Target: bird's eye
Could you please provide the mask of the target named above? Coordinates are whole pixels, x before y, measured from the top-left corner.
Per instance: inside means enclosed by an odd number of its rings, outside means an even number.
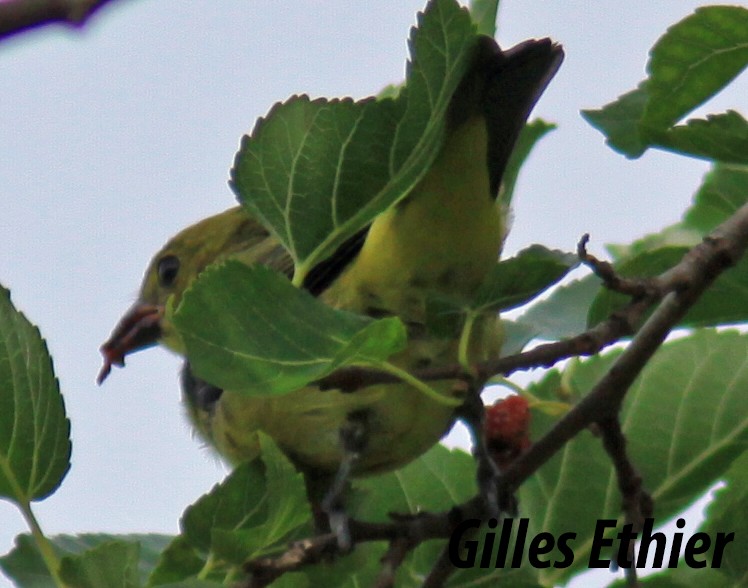
[[[171,255],[167,255],[159,260],[157,268],[159,283],[162,287],[169,287],[173,285],[178,273],[180,265],[178,257]]]

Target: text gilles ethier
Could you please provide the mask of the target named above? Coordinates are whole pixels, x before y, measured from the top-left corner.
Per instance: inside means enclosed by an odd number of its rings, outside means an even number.
[[[578,533],[566,532],[556,537],[548,532],[542,532],[532,537],[528,537],[529,518],[514,519],[508,518],[503,521],[500,531],[493,531],[498,525],[496,518],[486,521],[488,532],[478,535],[474,533],[481,527],[481,520],[469,519],[458,525],[451,536],[448,549],[451,563],[458,568],[480,567],[485,568],[518,568],[526,562],[534,568],[568,568],[574,561],[574,543]],[[613,537],[606,537],[606,532],[616,528],[617,521],[610,519],[598,520],[595,527],[588,564],[588,568],[609,568],[612,564],[629,569],[633,563],[635,568],[645,568],[649,556],[653,554],[652,568],[676,568],[681,560],[690,568],[703,568],[707,566],[707,553],[712,550],[710,560],[712,568],[720,568],[725,547],[734,540],[734,533],[717,532],[715,538],[704,532],[698,532],[685,539],[683,533],[675,532],[670,542],[666,535],[660,532],[652,532],[655,520],[647,517],[641,533],[634,532],[631,524],[624,525],[621,531]],[[634,563],[628,560],[627,551],[629,543],[636,540],[640,540]],[[676,521],[677,528],[685,527],[685,520],[681,518]],[[511,539],[515,525],[515,539],[512,546]]]

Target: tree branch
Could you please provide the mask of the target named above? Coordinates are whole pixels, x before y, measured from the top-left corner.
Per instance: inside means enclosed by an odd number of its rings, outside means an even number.
[[[498,495],[510,495],[579,432],[594,423],[601,423],[604,443],[616,469],[623,496],[635,502],[623,505],[628,517],[639,520],[650,513],[651,505],[641,487],[641,481],[625,453],[625,442],[617,420],[621,404],[630,386],[670,332],[720,274],[739,260],[748,247],[748,204],[746,204],[683,257],[680,263],[652,280],[654,285],[641,299],[631,302],[626,309],[587,332],[561,343],[538,347],[529,352],[481,365],[485,368],[499,365],[503,371],[528,366],[527,357],[552,360],[571,350],[590,349],[632,326],[634,319],[641,316],[663,295],[661,302],[608,372],[579,403],[560,419],[550,431],[510,465],[498,480]],[[483,496],[479,494],[461,505],[443,513],[420,513],[415,516],[399,517],[389,523],[365,523],[351,520],[351,533],[353,544],[369,541],[400,541],[411,549],[427,539],[449,538],[457,524],[468,519],[488,519],[487,506]],[[316,560],[321,553],[336,549],[335,535],[327,535],[296,543],[280,558],[251,561],[245,569],[260,578],[274,578]],[[444,551],[430,573],[424,585],[440,587],[453,569]],[[258,588],[268,583],[251,583],[244,586]],[[463,378],[461,374],[453,373],[445,377]]]
[[[626,523],[631,524],[634,532],[638,533],[642,530],[645,519],[652,516],[653,506],[652,497],[643,489],[642,478],[629,458],[626,449],[626,439],[620,425],[620,421],[617,416],[600,420],[598,424],[604,447],[612,462],[616,473],[619,490],[622,496],[622,509],[625,514]],[[626,562],[618,562],[625,572],[629,586],[638,586],[637,570],[635,564],[635,539],[630,539],[626,546]]]
[[[517,371],[553,366],[560,361],[573,357],[594,355],[625,336],[632,334],[646,312],[659,298],[655,297],[632,301],[623,309],[612,314],[609,318],[581,334],[560,341],[539,345],[528,351],[475,364],[473,375],[466,373],[464,367],[458,364],[426,368],[411,371],[411,375],[424,381],[434,381],[455,379],[469,382],[474,378],[480,380],[487,380],[496,375],[508,376]],[[352,367],[341,369],[314,383],[322,390],[336,389],[351,393],[368,386],[380,384],[399,383],[399,378],[389,373],[373,369]]]
[[[648,361],[670,332],[720,274],[738,261],[748,246],[748,203],[684,256],[680,263],[656,278],[661,292],[669,292],[611,368],[598,384],[543,437],[505,471],[500,483],[515,489],[547,461],[568,441],[590,424],[606,417],[615,416],[628,389]]]

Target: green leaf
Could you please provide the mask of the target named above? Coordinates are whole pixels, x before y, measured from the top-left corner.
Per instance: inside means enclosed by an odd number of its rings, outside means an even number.
[[[501,312],[519,307],[527,303],[560,280],[579,263],[578,256],[555,250],[550,250],[540,245],[533,245],[521,251],[515,257],[500,261],[486,277],[471,301],[467,302],[448,297],[433,295],[427,299],[427,323],[432,333],[443,338],[455,337],[464,324],[466,312],[476,316],[489,311]],[[535,330],[531,325],[514,325],[513,334],[518,337],[512,344],[519,344],[523,338],[523,345],[532,338]],[[508,354],[507,347],[504,347],[503,354]]]
[[[248,559],[265,555],[267,551],[283,546],[291,534],[303,528],[308,531],[311,515],[303,478],[267,435],[259,434],[265,472],[264,500],[266,504],[266,511],[264,519],[260,525],[248,523],[255,520],[254,511],[236,527],[217,527],[212,530],[212,549],[220,557],[239,565]]]
[[[497,16],[499,5],[499,0],[471,0],[469,7],[469,11],[474,22],[477,26],[477,32],[490,37],[494,37],[496,33],[496,28]]]
[[[79,555],[64,557],[61,562],[60,573],[61,578],[68,584],[77,588],[136,588],[140,586],[138,571],[139,545],[117,541],[112,541],[93,548]]]
[[[114,542],[132,544],[137,543],[140,547],[140,556],[138,562],[140,580],[145,580],[155,566],[160,554],[172,538],[166,535],[150,534],[116,535],[106,534],[82,534],[80,535],[59,535],[48,538],[59,556],[83,553],[93,548]],[[32,535],[24,534],[16,537],[15,546],[9,553],[0,558],[0,569],[18,585],[27,588],[56,588],[47,568],[42,559]]]
[[[356,501],[355,516],[365,520],[382,521],[389,520],[389,512],[414,513],[421,511],[433,511],[446,510],[472,497],[476,493],[475,478],[475,467],[473,458],[463,450],[457,449],[450,450],[441,445],[437,444],[420,458],[393,472],[371,478],[363,478],[354,482]]]
[[[26,588],[57,588],[41,555],[32,536],[28,534],[16,536],[14,548],[7,554],[0,558],[0,568],[6,576],[14,581],[16,585]]]
[[[185,510],[180,523],[182,534],[190,544],[206,553],[212,550],[212,536],[214,529],[234,529],[238,525],[251,527],[261,525],[268,516],[267,507],[267,488],[262,464],[258,459],[241,465],[228,475],[224,481],[216,485],[206,494],[202,496]]]
[[[683,225],[699,230],[702,236],[707,234],[728,218],[742,206],[748,199],[748,167],[735,165],[716,164],[706,176],[702,185],[695,196],[694,203],[684,215]]]
[[[410,42],[411,58],[406,75],[406,85],[395,99],[339,100],[311,100],[305,96],[295,97],[274,107],[265,119],[259,120],[251,136],[244,138],[232,172],[232,186],[243,205],[275,234],[294,258],[296,270],[295,283],[300,283],[307,272],[370,222],[378,214],[406,195],[427,172],[442,145],[447,110],[451,97],[467,69],[469,58],[477,38],[468,13],[452,0],[432,0],[418,17],[418,27],[413,29]]]
[[[590,306],[601,288],[600,279],[591,274],[583,278],[558,287],[553,292],[547,299],[535,303],[515,321],[534,333],[534,337],[549,340],[555,340],[573,336],[585,331],[587,327],[587,318]]]
[[[691,119],[684,125],[675,126],[659,136],[658,144],[664,148],[682,154],[729,163],[748,163],[748,122],[737,112],[731,110],[726,113],[717,115],[708,115],[706,119]]]
[[[642,476],[644,486],[654,497],[656,522],[663,522],[681,511],[706,491],[748,447],[748,396],[744,393],[748,384],[748,336],[732,331],[701,330],[688,337],[667,343],[657,353],[628,392],[621,417],[630,457]],[[531,517],[531,533],[542,529],[557,535],[563,532],[576,532],[574,565],[566,571],[541,572],[547,585],[559,584],[588,563],[595,523],[599,519],[617,519],[621,514],[621,500],[615,474],[598,438],[585,431],[578,435],[520,488],[521,515]],[[567,390],[585,395],[610,367],[620,352],[616,351],[586,361],[574,362],[571,375],[561,377]],[[560,384],[557,372],[529,389],[539,397],[554,397]],[[538,412],[533,412],[533,439],[547,430],[556,421]]]
[[[503,357],[520,353],[530,341],[538,336],[538,329],[529,324],[503,319],[501,321],[501,327],[504,339],[501,348],[501,353]]]
[[[540,245],[533,245],[517,253],[515,257],[503,260],[496,265],[481,285],[471,305],[477,313],[489,310],[504,311],[522,306],[558,282],[570,271],[580,263],[576,255],[554,250],[550,250]]]
[[[162,552],[158,561],[148,579],[148,586],[160,586],[188,579],[197,575],[205,564],[205,559],[198,550],[185,536],[181,535],[174,538]]]
[[[193,571],[197,565],[196,555],[205,558],[209,552],[216,555],[221,559],[237,565],[248,559],[264,554],[267,550],[276,548],[293,532],[307,527],[311,518],[302,477],[267,436],[261,433],[262,462],[255,460],[238,466],[228,477],[186,510],[181,522],[183,536],[188,544],[181,542],[174,545],[169,555],[172,559],[186,562]],[[159,575],[166,579],[180,579],[177,566],[168,566],[163,562]],[[197,550],[191,553],[187,544]]]
[[[214,487],[185,510],[180,523],[183,536],[195,547],[207,553],[212,550],[212,534],[214,530],[223,528],[234,529],[238,524],[250,527],[259,526],[267,517],[267,488],[262,463],[257,459],[237,467],[224,481]]]
[[[716,491],[714,500],[708,506],[707,517],[702,527],[712,540],[716,539],[718,533],[733,533],[734,537],[724,550],[720,561],[716,561],[713,557],[714,553],[710,551],[710,566],[719,568],[722,573],[730,577],[736,586],[744,582],[748,575],[748,563],[744,555],[748,550],[748,451],[734,462],[732,466],[725,475],[726,486]]]
[[[599,109],[582,110],[581,114],[589,124],[603,133],[609,146],[629,158],[639,158],[650,145],[649,141],[642,136],[641,121],[648,98],[648,94],[643,83],[636,89],[621,96],[613,102],[606,105]]]
[[[541,119],[536,119],[526,124],[520,133],[504,172],[497,202],[508,209],[511,205],[518,176],[521,168],[538,142],[551,131],[557,128],[555,124],[547,122]]]
[[[54,492],[64,478],[70,466],[71,443],[69,438],[70,424],[65,414],[64,404],[47,347],[38,330],[12,304],[9,291],[0,286],[0,496],[20,504],[42,499]]]
[[[646,252],[664,248],[677,247],[690,249],[702,241],[703,234],[694,228],[688,227],[681,221],[663,229],[659,232],[650,234],[628,244],[606,244],[605,247],[615,262],[622,263]]]
[[[600,109],[582,111],[583,117],[606,136],[606,142],[614,149],[631,158],[639,158],[647,148],[653,146],[687,155],[724,162],[743,163],[748,159],[748,122],[736,112],[708,116],[706,120],[689,120],[687,124],[673,127],[678,120],[722,89],[748,65],[748,10],[735,6],[711,6],[697,9],[695,13],[673,26],[653,47],[648,68],[649,77],[639,87]]]
[[[174,322],[184,339],[193,369],[198,376],[224,389],[260,394],[278,394],[299,389],[347,364],[375,365],[406,346],[405,328],[399,319],[389,318],[378,321],[330,308],[304,291],[293,287],[285,278],[263,266],[248,267],[238,262],[231,261],[206,269],[186,293],[174,316]]]
[[[671,126],[685,115],[722,89],[748,65],[748,10],[738,6],[706,6],[698,9],[691,15],[669,28],[665,35],[659,39],[651,51],[648,71],[647,92],[649,96],[642,123],[647,127],[663,130]]]

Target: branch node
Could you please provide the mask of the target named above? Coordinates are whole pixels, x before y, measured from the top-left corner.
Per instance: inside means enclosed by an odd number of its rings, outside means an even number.
[[[589,241],[589,234],[584,234],[577,245],[577,254],[581,262],[592,270],[595,275],[602,279],[605,286],[610,290],[631,296],[635,298],[640,298],[652,296],[659,290],[654,280],[643,278],[626,278],[618,274],[611,263],[599,259],[588,252],[586,247]]]

